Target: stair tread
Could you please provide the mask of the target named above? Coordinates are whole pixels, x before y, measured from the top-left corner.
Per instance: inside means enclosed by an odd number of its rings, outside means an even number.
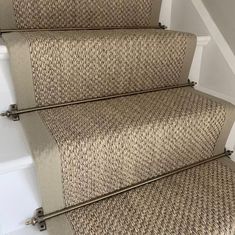
[[[187,82],[190,68],[196,43],[196,36],[188,33],[151,29],[133,30],[109,30],[53,32],[15,33],[11,33],[3,35],[5,41],[11,56],[11,62],[15,72],[13,78],[16,85],[16,92],[19,108],[25,108],[37,105],[46,105],[90,98],[99,97],[136,91],[176,85]],[[29,90],[34,88],[34,92],[32,99]],[[27,93],[25,87],[21,88],[22,84],[27,84]]]
[[[224,150],[224,142],[229,134],[226,125],[232,125],[225,120],[230,115],[228,110],[234,110],[232,105],[205,95],[190,88],[175,89],[115,99],[40,111],[39,115],[43,122],[41,127],[34,125],[37,121],[36,114],[30,114],[22,115],[21,119],[27,133],[37,133],[37,136],[29,134],[30,143],[36,143],[31,147],[36,156],[35,160],[40,167],[42,175],[49,175],[56,163],[60,166],[63,184],[63,192],[66,204],[69,206],[124,187],[208,158],[215,154],[221,154]],[[40,134],[45,125],[49,134]],[[54,198],[50,196],[48,206],[52,206]],[[47,180],[43,184],[50,183],[53,179]],[[43,136],[51,135],[52,140]],[[214,152],[218,144],[217,152]],[[218,143],[221,138],[222,142]]]
[[[97,234],[180,234],[234,234],[235,228],[235,213],[234,215],[235,204],[234,195],[235,195],[234,168],[235,164],[230,161],[226,165],[233,166],[232,170],[219,161],[212,162],[180,173],[120,195],[111,198],[66,214],[66,217],[53,219],[52,221],[48,221],[48,228],[50,233],[50,226],[56,229],[57,235],[70,233],[57,223],[65,224],[65,220],[68,220],[74,234]]]
[[[226,140],[235,117],[235,109],[231,104],[186,87],[105,100],[20,114],[20,118],[27,135],[37,168],[42,196],[43,208],[45,214],[80,203],[194,163],[208,159],[223,152]],[[175,86],[186,83],[196,44],[196,36],[188,33],[157,30],[161,0],[112,0],[98,0],[94,1],[78,0],[1,0],[0,5],[0,30],[4,32],[3,37],[10,55],[11,70],[16,90],[17,105],[19,109],[39,106],[50,105],[137,91]],[[48,221],[49,234],[209,234],[235,234],[234,218],[235,204],[234,169],[229,168],[231,162],[213,161],[139,188]],[[98,30],[84,30],[70,29],[77,28],[97,28],[116,27],[120,29]],[[126,27],[140,28],[138,29],[121,29]],[[1,116],[9,116],[7,112]]]
[[[28,144],[23,134],[19,123],[11,123],[7,120],[1,119],[0,122],[0,128],[3,134],[1,138],[0,145],[1,150],[0,167],[0,174],[6,173],[27,167],[32,166],[33,160],[31,154],[29,150]],[[8,51],[4,41],[0,37],[0,58],[8,58]],[[4,85],[9,83],[8,78],[3,77],[4,82],[2,85],[1,94],[3,95],[5,91],[9,91],[9,86]],[[197,37],[197,46],[200,46],[207,42],[208,44],[209,37]],[[9,103],[8,100],[4,101],[5,97],[6,96],[2,96],[1,108],[1,112],[5,111],[8,107]],[[10,103],[15,103],[15,100],[12,98],[14,94],[9,94],[5,93],[9,96]],[[63,50],[60,51],[63,53]],[[11,147],[14,146],[14,148]],[[10,147],[9,145],[10,142]]]
[[[158,26],[159,15],[161,6],[161,0],[113,0],[98,0],[94,1],[80,0],[59,0],[61,1],[53,0],[12,0],[10,4],[8,0],[2,0],[0,3],[0,13],[1,17],[0,28],[3,29],[36,29],[45,28],[49,29],[68,28],[82,28],[95,27],[99,28],[108,27],[125,27]]]

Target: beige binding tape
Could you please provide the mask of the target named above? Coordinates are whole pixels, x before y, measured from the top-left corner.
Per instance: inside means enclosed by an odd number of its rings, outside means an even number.
[[[10,29],[15,29],[17,28],[15,19],[13,7],[12,0],[0,0],[0,31],[5,28]]]
[[[222,152],[223,150],[232,127],[234,123],[235,117],[235,111],[234,106],[230,103],[217,97],[210,95],[194,89],[193,92],[197,94],[201,95],[208,98],[208,99],[212,99],[224,106],[226,114],[226,116],[225,114],[226,120],[224,120],[224,124],[222,128],[221,132],[217,141],[215,145],[215,148],[213,154],[216,155]]]
[[[16,97],[18,108],[22,109],[36,105],[33,83],[32,74],[31,61],[29,47],[28,43],[25,39],[23,35],[19,33],[12,33],[10,34],[3,34],[3,38],[7,46],[10,58],[10,64],[11,70],[14,86],[16,93]]]
[[[151,19],[150,26],[154,26],[153,27],[157,25],[159,21],[160,13],[161,8],[162,0],[152,0],[152,8]]]

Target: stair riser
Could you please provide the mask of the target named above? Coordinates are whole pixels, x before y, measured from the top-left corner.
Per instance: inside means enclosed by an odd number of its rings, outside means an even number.
[[[32,216],[32,212],[37,208],[41,206],[41,202],[37,186],[37,181],[34,167],[30,167],[25,169],[2,175],[0,175],[0,188],[5,190],[1,190],[0,199],[0,216],[2,231],[4,235],[18,229],[25,227],[25,223],[24,219],[28,218]]]

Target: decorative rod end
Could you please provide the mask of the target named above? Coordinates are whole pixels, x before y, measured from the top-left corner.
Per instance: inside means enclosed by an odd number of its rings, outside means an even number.
[[[44,213],[43,208],[38,208],[35,213],[34,217],[30,218],[31,219],[26,220],[25,224],[28,225],[36,226],[36,225],[38,226],[40,231],[45,231],[47,228],[46,223],[44,217]]]
[[[14,121],[18,121],[19,119],[18,109],[16,104],[12,104],[14,105],[10,105],[9,111],[8,109],[6,112],[0,113],[1,118],[2,117],[6,117]]]
[[[38,222],[38,219],[35,217],[32,218],[27,220],[26,220],[25,224],[27,225],[31,225],[35,226]]]
[[[232,156],[232,155],[234,152],[235,151],[227,150],[226,149],[226,154],[228,157]]]
[[[11,115],[10,111],[5,111],[7,112],[0,113],[0,116],[3,117],[8,117],[8,119]]]
[[[168,29],[166,28],[168,27],[159,22],[159,28],[164,30]]]

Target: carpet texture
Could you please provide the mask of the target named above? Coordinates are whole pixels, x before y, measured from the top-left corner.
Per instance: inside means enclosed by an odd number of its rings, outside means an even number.
[[[235,189],[234,172],[227,167],[216,161],[184,172],[145,186],[132,191],[67,214],[74,230],[74,234],[95,235],[127,234],[131,235],[138,234],[148,235],[152,234],[163,235],[177,235],[181,234],[188,235],[206,235],[210,234],[217,235],[233,235],[235,232]]]
[[[111,0],[52,0],[0,0],[0,6],[2,9],[1,13],[7,17],[13,18],[11,24],[9,24],[10,19],[6,19],[0,24],[2,29],[12,28],[25,29],[38,29],[77,28],[93,28],[116,27],[157,27],[161,5],[161,0]]]
[[[35,91],[36,101],[38,105],[43,105],[73,101],[89,98],[100,97],[128,92],[145,90],[155,88],[175,85],[187,82],[187,78],[192,60],[196,42],[196,36],[186,33],[158,30],[113,30],[111,31],[59,32],[48,32],[26,33],[22,34],[29,45],[30,54],[32,66],[32,72]]]
[[[197,91],[191,87],[186,87],[142,94],[57,108],[21,115],[20,119],[28,139],[35,162],[40,186],[44,212],[49,213],[96,197],[206,159],[224,152],[225,144],[235,119],[234,106],[224,101]],[[110,30],[87,30],[20,32],[3,33],[10,57],[11,70],[16,92],[17,104],[20,109],[62,103],[131,92],[179,85],[187,82],[196,46],[196,36],[188,33],[150,29],[115,29]],[[235,233],[235,199],[234,172],[219,161],[214,161],[104,201],[47,221],[49,235],[114,235],[119,234],[202,235],[207,234],[222,235]],[[90,27],[146,27],[157,26],[161,0],[149,0],[85,0],[0,0],[0,28],[10,29]]]
[[[50,131],[58,146],[60,154],[63,186],[66,206],[70,206],[104,194],[176,169],[208,158],[214,154],[214,150],[225,123],[227,107],[216,101],[195,93],[192,88],[184,88],[117,99],[43,111],[40,115]],[[220,153],[224,152],[222,147]]]

